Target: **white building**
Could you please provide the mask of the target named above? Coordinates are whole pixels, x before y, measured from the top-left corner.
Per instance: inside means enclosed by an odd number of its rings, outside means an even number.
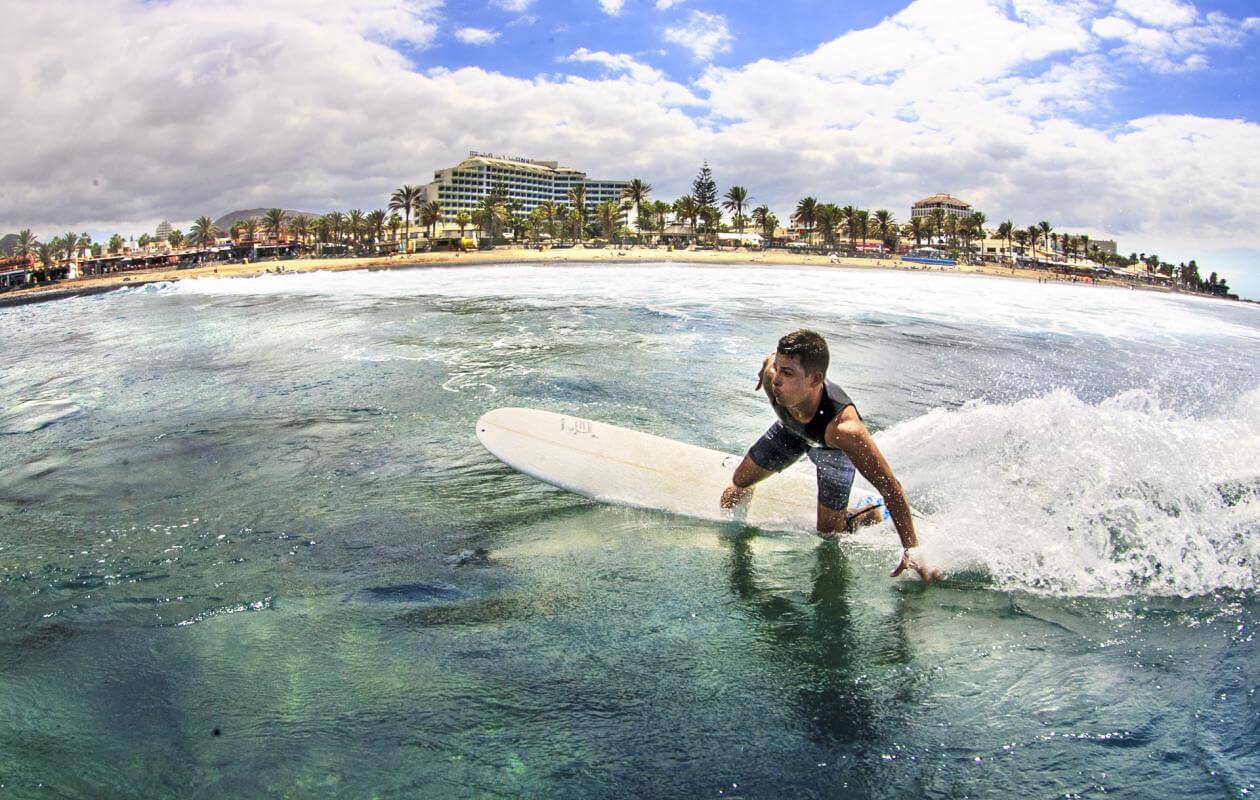
[[[549,201],[559,204],[569,204],[568,191],[579,184],[586,187],[585,209],[588,219],[597,205],[609,200],[620,202],[622,192],[629,184],[628,180],[591,179],[581,170],[560,166],[557,162],[493,155],[472,151],[469,157],[456,166],[436,171],[434,180],[424,187],[424,201],[437,201],[442,205],[444,223],[453,223],[459,211],[475,213],[483,197],[496,187],[501,188],[509,201],[520,201],[526,215],[540,204]]]
[[[916,217],[928,216],[936,209],[942,209],[946,215],[959,216],[967,216],[973,212],[973,207],[968,203],[950,195],[938,193],[914,203],[912,207],[911,216]]]

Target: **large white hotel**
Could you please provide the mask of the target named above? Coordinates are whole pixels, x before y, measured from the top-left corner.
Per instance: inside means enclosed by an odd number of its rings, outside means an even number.
[[[585,172],[569,167],[560,166],[557,162],[496,155],[472,151],[469,157],[457,165],[434,172],[434,180],[425,186],[425,201],[437,200],[442,206],[444,222],[451,223],[460,211],[474,212],[484,196],[496,187],[500,187],[508,199],[520,201],[526,214],[543,202],[570,203],[568,192],[577,185],[586,186],[585,209],[588,215],[600,204],[609,200],[620,202],[623,190],[630,184],[628,180],[589,179]]]

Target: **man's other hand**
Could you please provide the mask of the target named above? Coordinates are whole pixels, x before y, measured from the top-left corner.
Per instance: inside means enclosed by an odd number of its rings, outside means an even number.
[[[929,566],[917,548],[904,548],[900,563],[889,576],[895,578],[907,569],[914,570],[925,583],[930,583],[941,578],[940,571]]]
[[[724,509],[731,509],[750,497],[753,491],[753,487],[738,487],[731,483],[724,491],[720,500],[720,507]]]

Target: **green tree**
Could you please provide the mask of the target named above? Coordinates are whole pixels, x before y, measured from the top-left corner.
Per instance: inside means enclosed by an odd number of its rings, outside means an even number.
[[[391,233],[391,240],[395,245],[399,245],[398,238],[398,231],[403,225],[403,219],[396,213],[391,213],[388,218],[387,224]],[[401,246],[398,246],[399,252],[402,250]]]
[[[693,238],[697,236],[697,225],[700,213],[700,207],[693,195],[686,195],[675,201],[673,208],[676,218],[682,220],[688,221]]]
[[[880,209],[875,211],[874,216],[875,231],[880,238],[882,243],[891,250],[895,248],[897,232],[898,228],[892,212],[886,209]]]
[[[365,230],[371,242],[373,252],[379,252],[380,243],[384,241],[384,231],[387,214],[385,210],[381,209],[376,209],[365,214]]]
[[[493,248],[499,224],[508,218],[508,209],[505,192],[499,187],[495,186],[491,190],[481,197],[477,208],[479,220],[489,239],[489,247]]]
[[[806,231],[806,241],[810,240],[816,220],[815,214],[818,204],[817,200],[812,196],[808,196],[798,201],[792,220],[796,225],[805,227]]]
[[[642,239],[642,222],[643,206],[648,200],[648,196],[654,187],[635,177],[623,191],[621,196],[624,201],[628,202],[634,207],[636,214],[636,228]]]
[[[364,235],[366,231],[366,218],[364,212],[359,209],[352,209],[347,213],[345,223],[348,236],[353,247],[357,250],[361,249],[362,241]]]
[[[600,204],[596,209],[596,216],[599,223],[603,229],[605,235],[610,241],[616,239],[619,217],[621,213],[621,206],[616,201],[609,200]]]
[[[281,236],[282,230],[287,220],[283,209],[279,208],[270,208],[263,216],[263,230],[270,235],[273,244],[278,244]]]
[[[184,235],[180,229],[172,229],[168,237],[168,242],[172,249],[181,249],[184,243]]]
[[[461,241],[464,238],[465,230],[472,222],[472,217],[470,213],[464,210],[462,210],[456,213],[455,220],[456,224],[459,226],[459,233]]]
[[[122,236],[116,233],[112,235],[108,242],[107,251],[111,254],[120,254],[125,244],[125,241]]]
[[[1045,249],[1049,253],[1052,241],[1051,236],[1054,227],[1047,221],[1040,221],[1037,226],[1042,241]]]
[[[767,206],[764,204],[753,209],[751,213],[751,219],[760,229],[763,240],[769,241],[773,239],[774,232],[778,222],[776,217]]]
[[[214,246],[217,240],[219,232],[212,219],[207,216],[203,216],[195,220],[190,230],[190,234],[194,242],[198,247],[207,248]]]
[[[927,216],[928,224],[928,229],[931,235],[930,243],[941,244],[941,238],[945,229],[947,216],[944,210],[940,208],[935,208],[930,210]]]
[[[581,239],[581,231],[584,226],[585,221],[587,198],[587,192],[585,184],[578,184],[569,189],[567,194],[569,200],[573,207],[577,212],[579,221],[575,230],[574,236],[575,240]]]
[[[706,160],[693,182],[692,195],[700,209],[715,207],[717,200],[717,187],[710,168]]]
[[[404,243],[404,252],[410,252],[410,224],[413,213],[424,199],[424,188],[412,185],[403,185],[391,195],[388,206],[390,211],[402,211],[404,215],[405,234]]]
[[[997,231],[998,238],[1006,241],[1007,246],[1006,250],[1007,256],[1012,262],[1014,261],[1011,240],[1015,230],[1014,222],[1009,219],[999,224]]]
[[[37,237],[32,233],[31,229],[23,229],[18,233],[17,240],[14,247],[13,255],[20,258],[28,259],[35,255],[35,250],[37,243]]]
[[[746,188],[737,185],[730,187],[724,197],[722,207],[732,213],[734,222],[738,230],[742,235],[744,224],[743,209],[749,198]]]
[[[822,203],[817,205],[814,210],[814,223],[816,227],[822,234],[824,247],[829,250],[834,249],[836,229],[842,222],[844,218],[844,210],[831,203]]]
[[[421,224],[429,228],[429,237],[431,240],[436,238],[437,226],[443,220],[444,214],[443,208],[440,202],[436,200],[430,200],[422,205],[420,211],[420,218]]]

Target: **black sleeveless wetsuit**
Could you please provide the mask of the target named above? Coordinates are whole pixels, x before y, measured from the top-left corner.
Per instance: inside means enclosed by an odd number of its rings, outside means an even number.
[[[787,409],[774,402],[772,406],[779,419],[749,450],[749,455],[759,467],[778,473],[807,454],[817,467],[819,504],[834,510],[846,510],[855,469],[849,457],[841,450],[827,447],[825,443],[825,429],[846,407],[855,405],[845,391],[831,381],[827,381],[818,410],[808,422],[801,423],[793,418]]]

